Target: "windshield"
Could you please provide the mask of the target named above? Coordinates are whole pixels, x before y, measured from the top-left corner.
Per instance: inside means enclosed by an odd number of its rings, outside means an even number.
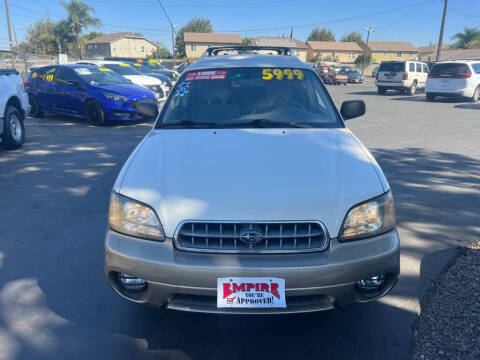
[[[405,68],[405,62],[382,62],[379,68],[379,72],[403,72]]]
[[[452,77],[466,75],[471,73],[469,68],[467,64],[457,63],[444,63],[440,64],[435,64],[431,71],[430,77]]]
[[[121,84],[131,84],[128,80],[117,74],[110,69],[102,67],[99,68],[93,67],[83,68],[75,68],[74,70],[80,77],[83,80],[91,85],[98,85]]]
[[[131,66],[127,64],[105,64],[103,67],[108,68],[121,75],[141,75],[141,72],[136,70]]]
[[[133,64],[133,65],[135,69],[135,70],[139,71],[143,73],[152,73],[152,70],[147,67],[147,66],[139,64]]]
[[[193,127],[197,128],[246,127],[344,127],[325,89],[313,71],[304,69],[282,68],[235,68],[204,71],[188,72],[181,77],[168,100],[157,123],[157,128],[166,127]]]

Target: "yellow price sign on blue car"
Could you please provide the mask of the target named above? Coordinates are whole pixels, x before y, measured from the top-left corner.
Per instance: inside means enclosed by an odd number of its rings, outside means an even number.
[[[298,69],[287,69],[289,68],[281,69],[276,68],[274,69],[268,68],[264,68],[262,72],[262,76],[263,80],[273,80],[271,79],[280,80],[292,80],[296,79],[298,80],[302,80],[304,79],[304,75],[302,70]]]

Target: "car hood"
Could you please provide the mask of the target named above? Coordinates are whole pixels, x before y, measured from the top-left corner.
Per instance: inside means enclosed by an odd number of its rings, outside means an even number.
[[[171,237],[180,221],[187,220],[320,220],[325,224],[331,236],[336,237],[348,209],[358,203],[379,195],[388,190],[388,184],[374,159],[348,129],[224,129],[220,130],[204,129],[165,129],[151,131],[132,154],[119,175],[114,190],[124,195],[150,205],[157,211],[167,237]]]
[[[149,90],[137,85],[133,84],[110,84],[108,85],[103,85],[95,86],[97,89],[106,91],[131,98],[139,99],[140,98],[154,98],[154,94]]]
[[[144,75],[124,75],[124,77],[136,84],[144,86],[153,85],[160,85],[161,83],[158,79],[150,76]]]

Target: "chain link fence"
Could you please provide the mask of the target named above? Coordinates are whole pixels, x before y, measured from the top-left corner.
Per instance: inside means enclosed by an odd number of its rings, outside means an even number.
[[[36,54],[21,52],[14,52],[6,50],[0,50],[0,68],[5,69],[15,69],[21,74],[22,78],[26,78],[31,69],[37,67],[59,64],[59,59],[58,55],[46,55]],[[71,58],[69,61],[75,61],[76,59]]]

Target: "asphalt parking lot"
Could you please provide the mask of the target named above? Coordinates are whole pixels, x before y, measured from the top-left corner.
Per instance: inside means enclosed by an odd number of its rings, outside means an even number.
[[[411,327],[421,309],[420,302],[430,283],[453,257],[457,247],[480,236],[480,105],[457,100],[429,103],[422,92],[412,97],[390,93],[379,97],[370,78],[365,84],[328,86],[337,104],[348,99],[364,99],[367,105],[367,114],[346,124],[372,152],[384,170],[394,192],[402,246],[400,281],[392,293],[379,301],[348,306],[334,311],[295,316],[222,316],[171,312],[132,304],[115,295],[103,278],[103,239],[106,223],[109,194],[113,183],[124,161],[150,127],[151,123],[91,127],[85,122],[57,116],[26,120],[26,143],[19,150],[8,152],[0,150],[0,196],[2,207],[0,225],[0,359],[250,359],[254,358],[283,359],[408,359],[410,349]]]

